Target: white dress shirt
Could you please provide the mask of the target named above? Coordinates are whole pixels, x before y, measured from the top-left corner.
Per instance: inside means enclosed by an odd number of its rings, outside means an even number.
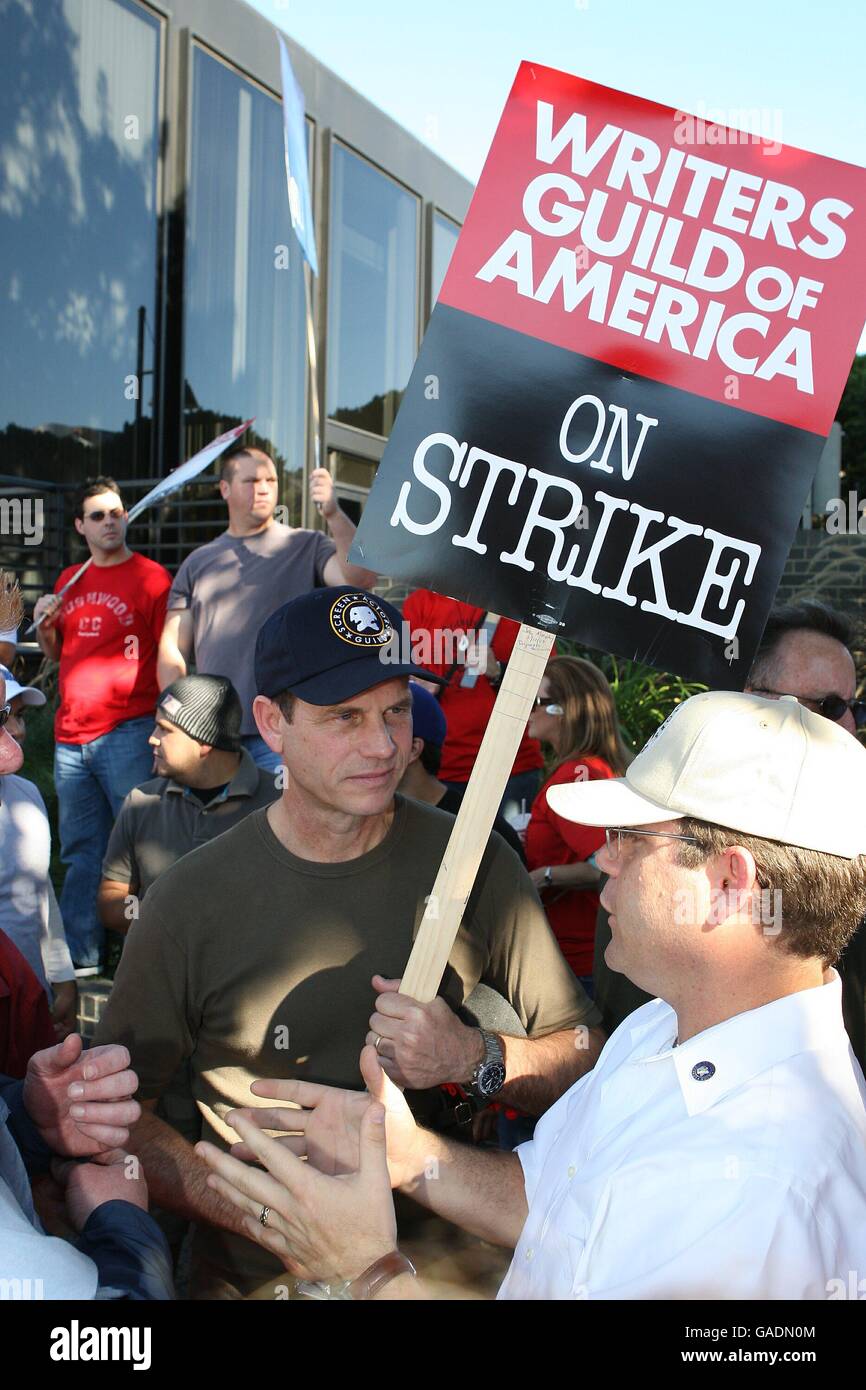
[[[826,1299],[832,1290],[866,1276],[866,1085],[842,1025],[840,976],[829,970],[825,983],[731,1018],[675,1047],[677,1015],[659,999],[641,1007],[614,1031],[595,1066],[541,1118],[532,1141],[518,1147],[530,1211],[499,1297],[513,1299]]]
[[[0,777],[0,926],[26,958],[43,986],[74,979],[75,973],[59,908],[49,875],[51,844],[49,820],[43,799],[35,784],[15,774]]]

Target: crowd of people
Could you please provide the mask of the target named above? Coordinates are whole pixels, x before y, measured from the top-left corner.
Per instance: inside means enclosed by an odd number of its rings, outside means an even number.
[[[430,1212],[480,1240],[514,1250],[502,1298],[825,1298],[830,1281],[866,1267],[866,759],[849,624],[814,601],[772,613],[744,693],[706,692],[681,702],[637,755],[622,735],[611,685],[593,662],[555,651],[542,679],[437,997],[424,1004],[399,989],[518,631],[514,621],[421,589],[398,608],[373,591],[377,576],[348,562],[354,530],[322,469],[310,485],[328,531],[293,529],[275,520],[278,474],[267,454],[239,444],[221,460],[227,531],[188,555],[175,576],[127,546],[125,502],[110,477],[81,488],[74,524],[92,559],[83,575],[68,567],[33,609],[41,651],[59,666],[54,769],[64,883],[58,904],[50,879],[51,831],[43,798],[22,772],[28,712],[46,699],[13,665],[21,604],[10,581],[0,598],[0,1104],[0,1275],[43,1279],[46,1297],[175,1298],[178,1268],[189,1298],[243,1298],[291,1272],[302,1296],[418,1298],[430,1291],[402,1248]],[[123,950],[92,1047],[76,1033],[76,982],[103,970],[107,931]],[[433,656],[458,655],[420,663],[392,646],[405,622]]]

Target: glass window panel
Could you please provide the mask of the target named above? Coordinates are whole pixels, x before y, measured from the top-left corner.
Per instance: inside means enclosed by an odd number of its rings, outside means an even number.
[[[417,346],[417,275],[418,199],[335,141],[333,146],[328,299],[328,375],[327,408],[329,417],[382,436],[389,433],[412,368]]]
[[[361,487],[369,489],[372,485],[378,464],[372,461],[339,451],[333,451],[330,456],[333,461],[333,472],[338,483]]]
[[[306,397],[305,297],[302,254],[291,227],[286,189],[281,104],[201,48],[194,49],[192,142],[185,273],[184,385],[186,450],[190,454],[231,424],[255,415],[255,441],[272,455],[282,476],[281,502],[289,507],[289,524],[300,524],[303,485]]]
[[[125,477],[149,475],[155,328],[160,24],[130,0],[4,0],[0,49],[0,296],[4,307],[0,335],[0,472],[71,482],[102,471]],[[143,320],[143,353],[138,354],[139,322]]]
[[[433,220],[432,268],[431,283],[431,306],[436,302],[450,262],[460,231],[460,227],[436,211]]]

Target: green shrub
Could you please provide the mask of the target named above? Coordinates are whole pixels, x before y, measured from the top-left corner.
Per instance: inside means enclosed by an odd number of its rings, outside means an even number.
[[[622,659],[610,654],[584,648],[566,640],[558,639],[557,646],[558,654],[582,657],[592,662],[604,672],[612,687],[623,737],[628,747],[637,753],[675,707],[689,697],[708,688],[702,683],[687,681],[678,676],[661,672],[643,663]]]

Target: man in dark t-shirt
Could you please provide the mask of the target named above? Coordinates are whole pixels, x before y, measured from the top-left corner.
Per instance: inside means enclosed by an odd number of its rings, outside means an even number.
[[[160,689],[188,673],[193,662],[197,673],[228,677],[239,694],[242,708],[241,739],[256,763],[274,772],[280,765],[261,738],[252,715],[254,642],[260,625],[283,603],[316,587],[347,583],[371,585],[376,577],[371,572],[349,564],[348,553],[356,528],[338,503],[330,474],[325,468],[312,471],[309,490],[330,532],[292,527],[276,519],[279,480],[274,461],[260,449],[240,443],[222,456],[220,493],[228,508],[228,530],[188,555],[175,576],[168,599],[168,610],[159,649]]]
[[[134,1057],[145,1112],[134,1135],[155,1202],[197,1222],[191,1279],[195,1295],[233,1297],[250,1292],[278,1272],[277,1262],[244,1237],[239,1212],[207,1186],[205,1167],[187,1143],[152,1114],[154,1105],[179,1064],[190,1058],[193,1090],[204,1122],[204,1137],[225,1146],[234,1140],[226,1112],[255,1101],[249,1086],[259,1077],[297,1078],[362,1089],[357,1057],[365,1041],[373,1041],[390,1076],[413,1091],[452,1081],[472,1089],[497,1050],[505,1065],[494,1092],[532,1115],[540,1113],[592,1066],[602,1041],[595,1010],[561,956],[529,876],[498,836],[491,836],[437,998],[423,1005],[397,990],[453,825],[451,816],[395,794],[410,755],[412,739],[410,676],[432,678],[413,664],[380,659],[402,628],[398,610],[367,592],[342,588],[312,592],[278,609],[264,624],[257,639],[255,716],[263,738],[288,771],[280,798],[169,868],[151,888],[129,933],[112,995],[97,1031],[97,1041],[124,1041]],[[481,981],[513,1005],[527,1037],[498,1036],[462,1023],[456,1011]]]

